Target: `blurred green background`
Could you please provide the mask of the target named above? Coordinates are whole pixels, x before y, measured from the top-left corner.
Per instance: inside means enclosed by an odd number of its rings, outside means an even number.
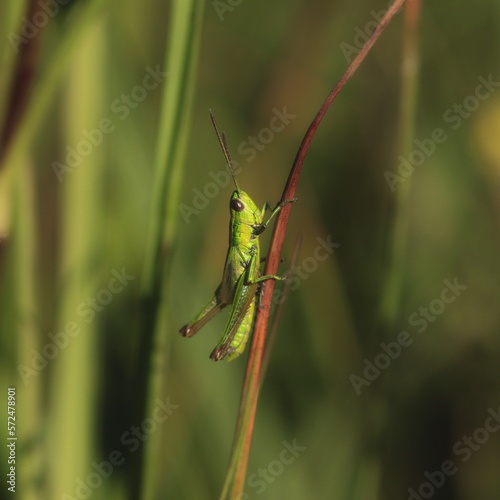
[[[277,201],[305,131],[332,86],[336,83],[388,1],[234,1],[195,2],[199,30],[191,37],[191,80],[172,91],[176,102],[165,102],[161,93],[179,81],[163,62],[178,41],[171,36],[176,24],[170,1],[108,2],[93,0],[2,4],[0,107],[2,170],[0,174],[1,377],[1,477],[7,473],[7,387],[17,388],[17,492],[20,499],[138,499],[139,471],[158,473],[151,499],[217,499],[224,479],[236,421],[246,355],[230,364],[208,360],[228,316],[217,317],[192,339],[182,339],[177,332],[209,298],[220,281],[227,246],[229,185],[218,187],[225,165],[207,113],[211,107],[241,169],[238,180],[258,205]],[[244,498],[380,500],[415,498],[498,500],[500,493],[500,437],[494,417],[500,410],[500,264],[500,24],[500,2],[423,1],[419,31],[420,70],[414,114],[400,124],[404,22],[400,12],[329,111],[310,147],[292,211],[281,272],[285,272],[297,235],[303,236],[297,285],[286,301],[259,404]],[[187,139],[175,139],[182,169],[169,174],[163,262],[166,267],[154,270],[162,289],[153,293],[153,306],[144,299],[144,268],[158,178],[153,170],[161,143],[161,110],[180,105],[177,115],[186,128]],[[152,364],[158,363],[163,387],[160,394],[142,375],[150,360],[151,309],[160,304],[163,341],[152,340]],[[44,4],[49,19],[30,35],[25,23]],[[409,150],[401,152],[401,126],[414,127]],[[319,260],[318,240],[335,242],[334,252]],[[144,463],[144,449],[154,441],[160,458]],[[400,154],[419,163],[411,174],[401,166]],[[394,240],[394,224],[403,219],[402,239]],[[143,412],[147,391],[155,412]],[[273,116],[289,114],[279,128]],[[388,183],[388,172],[401,177]],[[0,495],[8,496],[5,480]]]

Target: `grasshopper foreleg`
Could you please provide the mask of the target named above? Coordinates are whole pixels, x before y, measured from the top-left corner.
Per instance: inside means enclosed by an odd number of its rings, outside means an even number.
[[[254,231],[255,235],[259,235],[265,230],[272,219],[282,208],[288,204],[296,202],[298,198],[294,198],[285,200],[277,204],[273,210],[267,202],[264,206],[262,210],[262,217],[263,217],[267,209],[271,210],[271,214],[266,221],[261,223],[254,226]]]

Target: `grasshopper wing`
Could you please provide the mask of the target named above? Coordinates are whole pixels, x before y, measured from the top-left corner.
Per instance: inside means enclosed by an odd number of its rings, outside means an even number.
[[[224,332],[220,341],[211,353],[210,358],[215,361],[221,360],[228,354],[235,354],[230,359],[238,356],[244,348],[252,327],[255,310],[256,292],[259,284],[252,283],[247,285],[245,283],[247,279],[246,273],[243,273],[238,280],[233,303],[232,311]]]

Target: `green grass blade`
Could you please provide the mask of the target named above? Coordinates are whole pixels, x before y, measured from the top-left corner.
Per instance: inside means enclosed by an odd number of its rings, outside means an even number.
[[[163,90],[162,105],[155,159],[154,189],[146,252],[143,282],[143,292],[150,292],[153,287],[159,256],[169,249],[177,227],[177,209],[187,142],[189,135],[191,110],[194,91],[194,79],[201,34],[201,24],[204,4],[201,0],[181,1],[177,0],[173,2],[169,34],[168,49],[164,66],[168,69],[168,76]]]
[[[90,0],[81,5],[70,14],[71,18],[68,22],[71,26],[54,53],[49,65],[42,73],[32,94],[29,108],[7,151],[5,162],[6,168],[15,168],[26,151],[38,130],[55,94],[59,89],[59,84],[73,56],[77,44],[81,42],[89,26],[96,18],[107,3],[105,0]]]
[[[168,314],[165,298],[166,293],[161,294],[161,299],[157,295],[160,289],[166,290],[169,283],[169,265],[165,258],[170,252],[177,228],[177,209],[190,125],[191,110],[194,93],[196,68],[200,43],[204,4],[202,0],[182,1],[173,1],[169,32],[168,48],[165,64],[168,74],[162,97],[162,104],[155,159],[154,189],[142,286],[142,293],[155,304],[149,313],[154,319],[149,323],[154,329],[154,333],[146,330],[143,335],[154,335],[148,386],[148,397],[145,416],[151,415],[158,397],[163,400],[169,395],[164,382],[166,359],[165,342],[167,335],[166,327]],[[141,496],[142,500],[150,500],[157,497],[162,472],[158,469],[161,439],[151,439],[145,444]]]
[[[74,311],[87,297],[94,296],[99,283],[97,273],[100,267],[95,265],[100,249],[104,208],[102,196],[106,163],[105,150],[97,148],[84,161],[84,167],[65,176],[62,184],[62,231],[60,264],[60,301],[56,323],[58,332],[66,332],[70,324],[77,324],[78,333],[51,363],[53,378],[50,388],[50,399],[51,403],[47,442],[53,452],[48,454],[48,481],[50,498],[61,498],[63,494],[74,495],[77,477],[84,480],[91,471],[92,460],[95,455],[95,413],[99,393],[96,388],[100,373],[95,364],[100,328],[99,320],[85,321]],[[103,50],[105,31],[103,24],[97,24],[87,35],[74,57],[63,92],[66,113],[64,141],[68,144],[76,144],[80,138],[82,128],[89,128],[100,119],[104,95],[101,90],[104,86],[106,70],[106,58]]]
[[[396,188],[392,216],[392,225],[389,235],[389,266],[386,274],[382,297],[381,310],[381,316],[384,326],[392,328],[396,321],[401,304],[402,292],[402,286],[406,264],[407,246],[409,223],[409,200],[411,189],[411,176]],[[420,0],[414,0],[406,5],[401,78],[402,84],[400,102],[399,129],[400,133],[398,150],[400,155],[406,159],[411,152],[415,131],[415,118],[417,106],[417,92],[419,73],[419,59],[418,32],[420,8]]]

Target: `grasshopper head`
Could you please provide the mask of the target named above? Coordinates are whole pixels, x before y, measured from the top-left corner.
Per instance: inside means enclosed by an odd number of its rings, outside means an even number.
[[[236,189],[233,193],[229,202],[231,217],[252,224],[257,222],[255,218],[260,212],[252,199],[242,189]]]

